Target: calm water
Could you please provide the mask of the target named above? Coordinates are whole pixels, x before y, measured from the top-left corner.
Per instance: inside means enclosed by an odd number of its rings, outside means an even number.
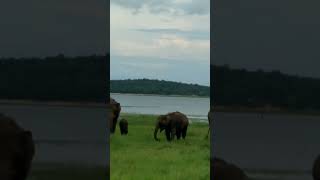
[[[151,114],[165,114],[169,112],[178,111],[185,113],[189,118],[195,118],[200,119],[204,122],[207,122],[207,114],[209,109],[210,103],[210,98],[186,97],[159,96],[153,95],[143,95],[121,94],[111,94],[110,96],[114,98],[116,101],[121,102],[122,112],[128,113]]]

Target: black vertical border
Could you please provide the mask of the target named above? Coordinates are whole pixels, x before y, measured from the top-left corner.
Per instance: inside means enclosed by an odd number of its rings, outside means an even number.
[[[107,15],[106,30],[106,56],[107,60],[106,63],[107,73],[105,77],[106,77],[106,103],[109,104],[110,100],[110,0],[107,0],[106,7],[107,5],[106,12],[107,10],[106,17]],[[110,141],[109,124],[109,120],[111,119],[107,119],[106,128],[106,143],[107,141],[106,148],[106,161],[107,168],[106,166],[107,175],[106,179],[109,180],[110,180]],[[107,113],[107,118],[109,118],[109,111],[106,107]]]
[[[214,90],[215,86],[214,79],[213,73],[214,75],[213,68],[214,48],[214,29],[213,31],[214,25],[214,14],[215,10],[214,9],[216,0],[211,1],[211,0],[210,1],[210,57],[209,55],[210,59],[210,104],[209,111],[214,110]],[[213,122],[211,122],[210,124],[209,122],[210,130],[210,179],[213,179],[213,168],[214,150],[214,131]]]

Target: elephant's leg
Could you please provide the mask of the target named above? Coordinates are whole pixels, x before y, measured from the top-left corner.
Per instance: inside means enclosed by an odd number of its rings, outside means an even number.
[[[176,134],[178,141],[180,139],[182,131],[180,130],[182,129],[177,129]]]
[[[185,139],[187,132],[187,128],[189,127],[186,127],[182,129],[182,138]]]
[[[172,128],[171,131],[171,140],[175,140],[174,139],[176,135],[176,128]]]
[[[165,130],[167,141],[170,141],[171,140],[170,136],[171,134],[170,129],[167,129]]]

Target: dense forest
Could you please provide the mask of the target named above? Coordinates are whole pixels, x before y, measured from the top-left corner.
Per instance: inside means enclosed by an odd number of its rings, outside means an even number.
[[[108,66],[109,55],[105,56],[95,56],[97,55],[82,57],[66,57],[63,55],[59,55],[54,57],[38,58],[0,58],[0,99],[39,100],[84,101],[104,102],[106,100],[108,89],[107,79],[109,74],[107,70]]]
[[[320,79],[296,76],[284,74],[279,71],[265,72],[262,70],[252,71],[248,71],[244,69],[232,69],[227,65],[225,66],[211,66],[211,79],[214,79],[213,84],[213,94],[212,99],[215,105],[226,106],[247,106],[251,107],[264,106],[268,105],[274,107],[278,107],[291,110],[320,110]]]
[[[177,82],[167,81],[161,80],[139,79],[133,80],[127,79],[129,80],[111,80],[110,83],[110,92],[115,93],[124,93],[145,94],[149,94],[170,95],[174,95],[197,96],[205,96],[209,97],[210,93],[210,88],[206,86],[203,86],[195,84],[189,84]]]

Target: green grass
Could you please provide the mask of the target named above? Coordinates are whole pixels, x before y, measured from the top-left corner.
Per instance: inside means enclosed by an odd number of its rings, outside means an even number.
[[[156,142],[153,138],[153,134],[156,116],[148,115],[123,114],[122,117],[127,119],[129,123],[129,132],[127,136],[121,136],[117,125],[116,133],[110,137],[110,147],[111,165],[110,169],[111,173],[111,180],[191,180],[210,180],[210,148],[209,139],[205,139],[208,129],[208,125],[200,123],[193,123],[189,125],[186,140],[167,142],[165,138],[164,132],[157,134],[161,142]]]

